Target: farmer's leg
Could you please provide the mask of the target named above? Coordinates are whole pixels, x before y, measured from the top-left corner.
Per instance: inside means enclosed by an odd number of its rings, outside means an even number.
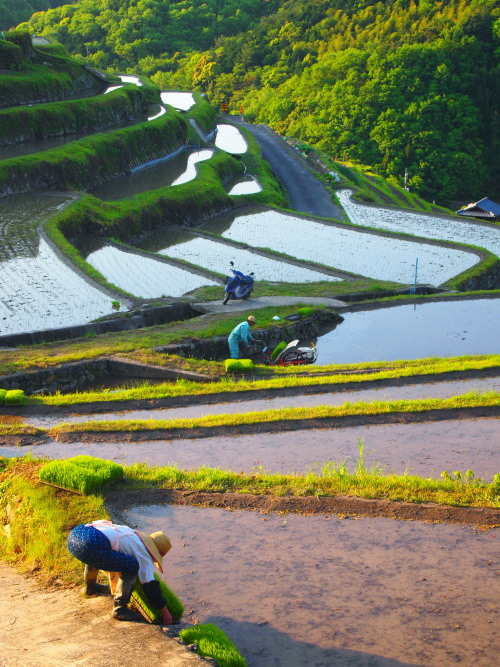
[[[230,358],[237,359],[238,359],[240,355],[239,348],[239,344],[238,339],[235,338],[231,336],[229,336],[228,341],[230,354]]]

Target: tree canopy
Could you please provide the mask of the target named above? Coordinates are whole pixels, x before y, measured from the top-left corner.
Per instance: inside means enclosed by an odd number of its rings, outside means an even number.
[[[353,160],[378,170],[381,174],[401,183],[406,170],[410,188],[429,199],[443,200],[496,194],[500,180],[500,123],[499,116],[500,80],[500,11],[497,0],[313,0],[225,0],[80,0],[79,4],[53,8],[33,16],[25,27],[38,34],[49,34],[95,66],[146,74],[163,89],[202,89],[216,105],[226,101],[235,112],[242,103],[248,120],[265,123],[282,133],[293,135],[322,149],[341,160]]]

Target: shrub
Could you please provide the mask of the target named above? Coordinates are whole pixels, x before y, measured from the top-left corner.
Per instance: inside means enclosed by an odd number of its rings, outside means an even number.
[[[198,625],[185,629],[180,632],[180,637],[188,644],[196,643],[198,646],[198,652],[203,656],[208,656],[214,658],[221,667],[246,667],[246,661],[243,656],[239,653],[236,647],[222,630],[211,623]]]
[[[166,601],[166,606],[172,616],[174,623],[178,622],[182,618],[184,611],[184,606],[174,592],[170,590],[163,580],[155,573],[155,578],[159,581],[162,594]],[[144,611],[152,623],[157,622],[160,618],[159,611],[150,605],[142,587],[141,583],[137,580],[132,597],[133,602]]]
[[[304,307],[297,309],[297,313],[303,318],[310,316],[314,311],[315,309],[311,307]]]
[[[70,459],[58,461],[52,461],[40,469],[39,476],[42,481],[86,494],[104,485],[122,478],[124,473],[122,466],[113,462],[100,459],[85,455],[81,455]]]
[[[23,390],[17,389],[15,390],[10,390],[6,391],[4,396],[3,401],[5,405],[13,404],[17,404],[17,405],[25,403],[25,395]]]
[[[254,362],[250,359],[228,359],[224,361],[226,373],[235,372],[244,372],[251,371],[254,367]]]

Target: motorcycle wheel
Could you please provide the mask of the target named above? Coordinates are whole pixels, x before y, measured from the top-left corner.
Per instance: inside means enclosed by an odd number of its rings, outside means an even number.
[[[247,300],[250,296],[251,294],[250,292],[246,294],[242,297],[243,300]]]
[[[231,297],[231,293],[229,292],[227,292],[224,297],[223,301],[223,305],[226,305]]]

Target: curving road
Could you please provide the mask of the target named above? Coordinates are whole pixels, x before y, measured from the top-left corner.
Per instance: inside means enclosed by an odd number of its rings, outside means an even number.
[[[266,125],[256,125],[248,124],[233,117],[229,117],[232,123],[243,125],[254,137],[258,143],[264,159],[270,164],[273,171],[287,193],[290,208],[300,212],[311,214],[316,216],[346,220],[345,216],[341,208],[333,202],[330,194],[317,177],[311,173],[305,160]]]

